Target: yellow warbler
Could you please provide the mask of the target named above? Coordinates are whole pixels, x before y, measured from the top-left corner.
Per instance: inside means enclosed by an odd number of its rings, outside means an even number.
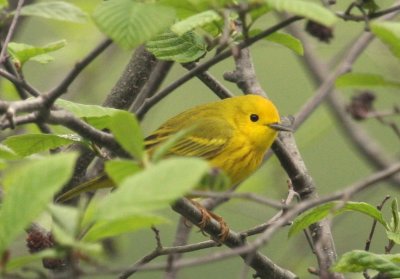
[[[232,184],[236,184],[247,177],[259,167],[266,152],[273,142],[279,130],[290,131],[290,127],[280,124],[280,119],[278,111],[272,102],[260,96],[254,95],[246,95],[226,99],[198,106],[185,111],[168,120],[145,139],[146,148],[150,154],[159,144],[164,142],[172,135],[184,129],[189,129],[187,134],[170,149],[168,155],[201,157],[208,161],[212,167],[220,168],[230,177]],[[108,179],[106,175],[102,175],[67,192],[59,197],[59,201],[67,200],[83,192],[106,187],[112,187],[113,183]]]

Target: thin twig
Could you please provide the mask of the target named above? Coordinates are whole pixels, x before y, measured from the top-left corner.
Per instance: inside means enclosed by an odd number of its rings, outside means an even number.
[[[79,62],[75,64],[73,68],[56,87],[45,94],[47,106],[54,103],[57,98],[58,98],[67,91],[69,86],[88,65],[102,53],[103,53],[105,49],[112,44],[112,39],[105,39],[91,51]]]
[[[391,13],[398,12],[400,9],[400,5],[395,5],[397,6],[390,7],[390,8],[375,12],[368,15],[367,14],[368,19],[375,19]],[[345,20],[354,21],[358,22],[359,21],[365,21],[365,17],[363,16],[352,15],[345,12],[338,12],[337,11],[336,16]]]
[[[376,225],[378,220],[374,219],[371,229],[370,233],[366,242],[364,250],[367,251],[369,251],[370,246],[375,230]],[[381,211],[384,205],[390,198],[390,196],[386,196],[383,201],[382,201],[380,205],[377,206],[377,208],[380,212]]]
[[[198,197],[218,198],[227,199],[235,198],[248,200],[264,205],[278,209],[283,209],[288,208],[288,206],[278,201],[273,200],[253,193],[245,193],[227,192],[223,192],[199,191],[193,191],[189,194]]]
[[[222,99],[232,97],[234,96],[228,89],[210,74],[207,72],[202,72],[196,75],[196,77],[202,81],[206,86],[220,98]],[[181,65],[188,70],[191,70],[196,68],[197,67],[197,63],[194,62],[190,63],[186,63]]]
[[[16,25],[18,21],[22,7],[24,3],[24,0],[19,0],[17,6],[15,10],[14,16],[7,33],[5,40],[2,45],[3,46],[0,53],[0,64],[3,64],[6,58],[6,54],[8,45],[16,29]]]
[[[158,61],[150,75],[146,83],[134,101],[129,109],[129,111],[136,113],[136,111],[146,98],[152,97],[159,88],[167,76],[171,69],[174,64],[174,61]]]

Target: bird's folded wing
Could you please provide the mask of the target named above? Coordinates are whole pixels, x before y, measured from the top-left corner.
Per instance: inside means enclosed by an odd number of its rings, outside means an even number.
[[[214,118],[204,118],[195,122],[192,127],[184,127],[189,129],[188,133],[174,145],[172,146],[167,155],[172,155],[196,157],[200,157],[209,160],[213,158],[219,154],[229,142],[233,134],[233,129],[227,122]],[[160,144],[167,140],[172,135],[178,132],[166,125],[161,127],[152,134],[146,138],[145,143],[146,143],[146,147],[150,153]]]

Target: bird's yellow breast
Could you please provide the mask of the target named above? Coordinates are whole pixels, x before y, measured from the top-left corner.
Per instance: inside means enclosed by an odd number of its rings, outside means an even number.
[[[221,169],[230,177],[232,184],[236,184],[240,182],[246,178],[256,170],[261,164],[266,151],[273,141],[274,137],[267,140],[271,143],[266,142],[264,150],[260,150],[252,144],[249,143],[249,139],[243,135],[235,135],[231,141],[227,144],[222,152],[217,156],[210,160],[210,165],[217,168]]]

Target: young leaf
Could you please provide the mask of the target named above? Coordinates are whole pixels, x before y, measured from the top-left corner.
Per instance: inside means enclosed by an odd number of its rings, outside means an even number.
[[[175,13],[173,9],[158,4],[144,3],[128,0],[111,0],[107,1],[102,1],[96,9],[93,15],[93,18],[99,29],[111,38],[117,43],[124,48],[132,48],[152,38],[172,24],[175,17]]]
[[[77,234],[79,227],[79,222],[80,214],[78,209],[74,207],[61,205],[57,204],[50,204],[48,207],[48,211],[49,211],[52,217],[53,222],[56,223],[67,233],[72,236],[74,236]]]
[[[62,1],[48,1],[46,2],[35,3],[29,5],[23,6],[20,13],[25,16],[32,16],[41,17],[49,19],[79,23],[86,23],[88,17],[86,13],[85,13],[79,8],[73,4]]]
[[[144,152],[144,141],[142,133],[138,122],[135,116],[131,113],[125,111],[121,111],[114,114],[111,119],[109,128],[117,140],[125,150],[135,158],[141,160],[143,156]]]
[[[9,5],[7,0],[0,0],[0,9],[3,9],[8,7],[8,5]]]
[[[185,63],[194,61],[206,54],[207,50],[207,46],[202,37],[194,32],[190,31],[180,36],[177,35],[171,31],[167,31],[157,36],[151,40],[146,43],[146,48],[152,53],[160,60],[168,60],[175,61],[179,63]]]
[[[65,145],[73,143],[84,143],[84,141],[79,137],[75,135],[66,135],[44,134],[26,134],[22,135],[11,136],[5,139],[3,143],[17,154],[21,156],[26,156],[48,150]]]
[[[67,41],[61,39],[60,41],[54,42],[46,45],[42,47],[37,47],[30,45],[19,43],[10,42],[7,47],[8,51],[12,57],[14,61],[22,66],[25,62],[29,61],[35,61],[43,64],[52,61],[53,59],[51,56],[47,55],[47,53],[55,51],[65,46]]]
[[[264,0],[271,8],[280,12],[285,12],[290,13],[308,18],[321,24],[327,26],[332,26],[337,20],[336,16],[329,10],[315,3],[305,1],[297,0]]]
[[[314,208],[307,211],[298,216],[294,221],[288,233],[289,237],[305,229],[312,224],[324,219],[327,215],[331,213],[337,215],[347,211],[356,211],[367,215],[373,218],[382,224],[386,229],[388,226],[383,217],[381,212],[373,206],[369,204],[361,202],[347,202],[345,205],[341,202],[330,202]],[[335,210],[337,206],[338,210]]]
[[[94,218],[98,220],[115,220],[123,217],[134,216],[140,213],[147,213],[152,210],[168,207],[171,202],[185,194],[189,190],[197,186],[203,176],[209,168],[208,163],[198,158],[171,158],[159,162],[158,164],[152,165],[143,171],[125,179],[120,186],[103,200],[99,205]]]
[[[392,216],[390,225],[388,229],[386,230],[387,236],[390,240],[394,241],[396,244],[400,244],[400,213],[396,197],[392,202],[391,206],[391,210]]]
[[[147,214],[142,214],[138,215],[135,215],[124,217],[123,216],[119,219],[100,221],[95,223],[88,231],[84,236],[83,239],[85,241],[91,242],[100,240],[105,238],[114,236],[144,228],[148,228],[154,225],[162,223],[166,223],[168,220],[160,216],[153,215]]]
[[[4,187],[4,196],[0,213],[0,255],[8,246],[23,230],[29,223],[41,213],[57,191],[67,182],[72,173],[75,160],[77,156],[72,153],[65,153],[34,160],[20,166],[14,167],[6,172],[3,183]]]
[[[10,259],[7,263],[5,267],[5,271],[10,272],[16,270],[29,264],[33,262],[38,262],[44,258],[54,258],[59,257],[61,256],[59,252],[57,250],[53,249],[46,249],[44,250],[27,256],[23,256],[15,258]]]
[[[386,255],[376,254],[369,252],[361,250],[354,250],[344,254],[335,265],[333,268],[334,271],[339,272],[361,272],[367,269],[372,269],[384,273],[391,278],[400,278],[400,266],[395,263],[400,263],[400,254],[394,255]]]
[[[138,163],[132,160],[124,160],[118,159],[120,160],[110,160],[105,163],[105,170],[107,174],[116,185],[118,185],[126,178],[140,171],[142,169],[141,168]]]
[[[104,107],[96,105],[90,105],[82,104],[65,100],[63,99],[57,99],[56,104],[57,105],[68,111],[72,113],[77,117],[82,118],[94,118],[98,117],[111,116],[120,111],[120,110],[112,108]]]
[[[396,243],[396,244],[400,244],[400,232],[386,231],[386,232],[388,239],[389,239]]]
[[[221,20],[221,16],[216,12],[213,10],[206,10],[208,11],[201,12],[187,18],[178,22],[173,25],[172,24],[171,31],[172,31],[178,35],[181,36],[190,31],[198,27],[201,27],[207,24],[212,22]]]
[[[218,9],[227,7],[228,5],[237,4],[237,0],[197,0],[193,1],[171,0],[160,0],[159,2],[164,5],[174,8],[177,14],[178,19],[184,19],[195,14],[208,10],[213,9]],[[250,5],[255,0],[251,1],[248,1]],[[258,5],[260,0],[256,0]]]
[[[56,105],[57,105],[74,114],[76,117],[83,118],[90,124],[98,129],[103,129],[109,127],[111,118],[114,114],[121,111],[121,110],[95,105],[89,105],[81,104],[61,99],[56,100]]]
[[[303,56],[304,54],[304,49],[302,44],[300,40],[289,34],[280,32],[275,32],[265,38],[267,40],[281,45],[284,46],[293,51],[297,54]]]
[[[0,144],[0,157],[1,159],[10,160],[16,159],[20,158],[14,151],[7,146],[2,144]]]
[[[371,25],[371,30],[383,43],[387,45],[393,54],[398,58],[400,58],[400,43],[399,45],[400,37],[400,23],[398,22],[387,22],[379,21],[377,22],[373,22]]]
[[[99,243],[91,243],[75,239],[75,237],[71,235],[57,224],[53,224],[52,231],[52,233],[57,242],[58,243],[64,246],[71,247],[77,250],[86,254],[90,254],[97,255],[101,254],[103,250],[101,244]]]
[[[375,74],[365,73],[349,73],[342,75],[336,79],[336,84],[335,82],[336,87],[341,88],[349,87],[352,88],[354,87],[359,88],[383,87],[391,87],[400,88],[400,82],[388,80],[383,77],[383,76]]]

